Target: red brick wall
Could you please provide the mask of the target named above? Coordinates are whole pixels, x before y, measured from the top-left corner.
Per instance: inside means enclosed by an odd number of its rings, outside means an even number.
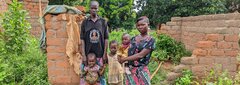
[[[40,37],[41,33],[41,25],[39,21],[39,11],[40,13],[39,4],[39,0],[23,0],[23,3],[24,9],[28,11],[29,13],[30,18],[28,18],[28,20],[30,23],[32,27],[31,32],[31,34],[37,37]],[[42,13],[43,11],[46,7],[48,3],[48,0],[41,0],[41,3]]]
[[[68,17],[67,20],[62,19],[62,16],[66,14],[61,14],[55,15],[47,14],[49,15],[45,16],[46,22],[45,26],[46,28],[46,33],[47,51],[48,77],[51,84],[53,84],[60,85],[58,84],[65,85],[79,85],[79,80],[80,82],[79,76],[74,72],[73,67],[74,66],[70,66],[68,57],[66,54],[66,45],[68,37],[67,34],[66,29],[66,25],[68,21]],[[79,23],[79,26],[81,26],[81,21],[78,17],[77,19]]]

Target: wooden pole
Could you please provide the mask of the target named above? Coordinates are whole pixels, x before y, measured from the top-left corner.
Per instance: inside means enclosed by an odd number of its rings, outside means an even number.
[[[151,81],[152,79],[156,74],[160,68],[163,62],[164,61],[160,62],[157,68],[151,76]]]

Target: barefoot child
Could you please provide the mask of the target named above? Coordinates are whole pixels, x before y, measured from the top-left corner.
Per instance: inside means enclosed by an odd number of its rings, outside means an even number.
[[[110,42],[109,45],[110,50],[110,54],[108,54],[108,65],[109,63],[108,67],[109,65],[108,79],[108,83],[111,85],[123,85],[123,69],[121,65],[118,61],[118,57],[117,53],[118,45],[117,41],[114,40]]]

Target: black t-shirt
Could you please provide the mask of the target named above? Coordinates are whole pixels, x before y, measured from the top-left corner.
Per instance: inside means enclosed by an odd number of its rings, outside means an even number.
[[[95,53],[98,58],[99,58],[103,57],[104,49],[105,45],[104,47],[105,39],[108,39],[108,33],[106,20],[102,19],[103,18],[98,18],[96,22],[94,22],[89,18],[88,18],[86,19],[82,22],[80,38],[82,39],[80,40],[84,40],[85,44],[85,54],[87,55],[89,53]]]

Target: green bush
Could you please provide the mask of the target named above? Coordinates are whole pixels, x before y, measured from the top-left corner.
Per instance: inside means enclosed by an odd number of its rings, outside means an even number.
[[[154,51],[158,53],[153,53],[155,56],[156,57],[160,60],[170,60],[177,64],[179,63],[181,58],[184,56],[191,56],[191,52],[186,50],[184,44],[180,42],[178,42],[169,36],[164,34],[160,34],[156,36],[155,35],[156,43],[156,51]]]
[[[0,58],[0,62],[1,60],[0,69],[0,83],[1,85],[6,84],[12,84],[31,85],[44,85],[48,84],[47,65],[46,55],[41,52],[38,46],[38,40],[34,38],[30,38],[29,37],[30,41],[25,51],[21,54],[12,54],[10,53],[2,55],[1,53]],[[4,45],[0,45],[1,48]]]
[[[175,85],[192,85],[193,79],[193,74],[191,70],[183,70],[182,72],[182,76],[176,79],[175,81]]]
[[[46,85],[48,84],[46,55],[43,54],[40,50],[38,40],[33,37],[30,36],[29,31],[30,26],[26,19],[27,15],[26,11],[22,10],[22,4],[17,1],[18,0],[13,0],[13,2],[9,5],[8,10],[2,17],[1,23],[3,30],[1,33],[0,40],[0,63],[1,61],[0,68],[0,85],[4,85],[8,84],[13,85]]]
[[[238,85],[237,83],[234,84],[234,82],[233,78],[232,78],[229,76],[227,71],[221,72],[223,71],[215,70],[211,69],[209,74],[206,78],[202,80],[202,83],[208,85],[235,85],[235,84]]]
[[[8,11],[4,13],[4,15],[2,17],[1,23],[3,30],[3,31],[0,36],[1,36],[1,38],[4,42],[3,41],[4,46],[2,47],[6,50],[5,54],[7,52],[20,54],[21,52],[25,50],[25,47],[24,47],[27,43],[28,38],[29,34],[30,25],[27,21],[26,19],[27,17],[27,12],[24,10],[22,10],[23,8],[22,4],[17,1],[18,0],[13,0],[13,2],[12,3],[8,5]]]

